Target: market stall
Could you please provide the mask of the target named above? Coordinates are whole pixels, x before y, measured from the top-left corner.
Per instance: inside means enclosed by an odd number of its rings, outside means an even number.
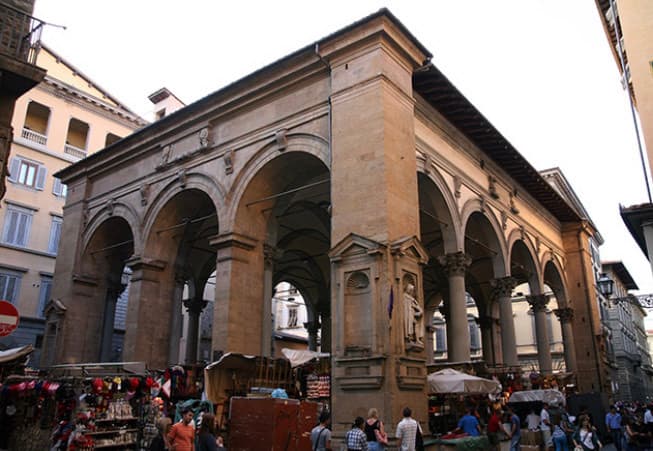
[[[485,436],[477,437],[448,437],[444,434],[456,428],[457,420],[464,412],[466,404],[476,404],[487,402],[489,395],[496,395],[500,393],[501,386],[497,381],[482,378],[449,368],[446,368],[426,376],[429,390],[429,429],[436,438],[432,443],[442,450],[448,449],[465,450],[487,449],[489,445]]]

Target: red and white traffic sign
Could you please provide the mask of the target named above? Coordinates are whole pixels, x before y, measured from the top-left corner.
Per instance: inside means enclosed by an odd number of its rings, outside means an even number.
[[[0,337],[8,336],[18,327],[19,319],[19,315],[18,311],[13,304],[7,301],[0,300]]]

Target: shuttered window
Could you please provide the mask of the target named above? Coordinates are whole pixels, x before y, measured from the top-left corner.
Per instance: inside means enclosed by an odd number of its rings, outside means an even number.
[[[62,227],[62,217],[53,216],[52,219],[50,233],[48,248],[48,253],[56,254],[58,250],[58,246],[60,239]]]
[[[63,183],[62,183],[60,179],[55,177],[53,183],[53,191],[52,191],[55,196],[65,198],[67,194],[67,185]]]
[[[44,317],[44,310],[46,305],[50,298],[52,283],[52,277],[46,276],[42,276],[40,284],[39,303],[38,312],[38,317]]]
[[[18,297],[18,291],[20,286],[21,276],[17,274],[13,273],[5,272],[0,272],[0,300],[5,300],[15,304]]]
[[[17,246],[26,247],[29,239],[29,234],[32,222],[33,210],[19,207],[12,205],[8,205],[5,217],[5,222],[3,231],[2,240],[5,243]]]
[[[19,157],[13,157],[11,160],[8,180],[14,183],[19,184],[40,190],[44,189],[47,171],[46,167],[36,162]]]

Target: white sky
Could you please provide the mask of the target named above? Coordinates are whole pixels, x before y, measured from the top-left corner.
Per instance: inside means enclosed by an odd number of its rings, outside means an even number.
[[[433,61],[457,87],[538,170],[560,166],[606,241],[601,250],[602,260],[622,260],[640,288],[640,293],[653,293],[653,279],[650,266],[619,217],[619,203],[627,206],[648,201],[626,93],[621,89],[618,71],[598,16],[594,0],[484,0],[374,1],[370,0],[292,1],[223,1],[115,0],[108,2],[81,0],[36,0],[35,17],[68,27],[66,31],[47,26],[42,38],[54,50],[141,116],[151,120],[152,106],[146,97],[164,85],[188,104],[371,13],[386,6],[434,56]]]

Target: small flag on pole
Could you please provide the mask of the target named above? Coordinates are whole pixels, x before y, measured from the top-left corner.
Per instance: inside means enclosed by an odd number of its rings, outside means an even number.
[[[394,298],[393,291],[393,287],[391,287],[390,295],[389,296],[388,313],[389,319],[392,319],[392,315],[394,304]]]

